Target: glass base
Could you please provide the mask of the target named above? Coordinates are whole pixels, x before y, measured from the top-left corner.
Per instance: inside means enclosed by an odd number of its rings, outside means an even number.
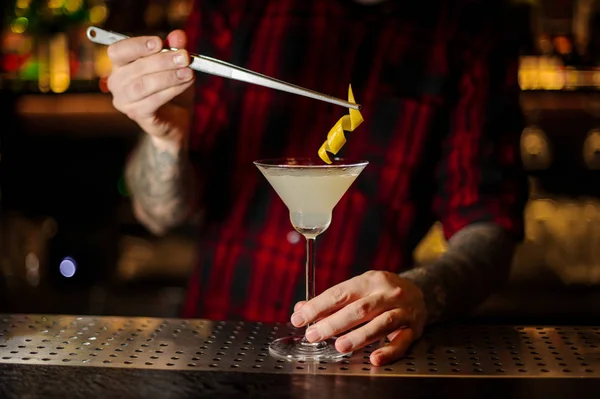
[[[293,336],[278,339],[272,342],[269,347],[269,351],[272,356],[292,361],[337,361],[347,356],[351,355],[351,353],[341,353],[336,350],[335,345],[335,337],[327,340],[316,343],[311,343],[305,342],[303,336]]]

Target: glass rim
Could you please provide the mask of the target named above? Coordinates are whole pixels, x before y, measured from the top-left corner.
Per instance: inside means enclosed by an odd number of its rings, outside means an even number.
[[[301,169],[319,169],[336,168],[367,166],[369,162],[365,160],[354,160],[343,158],[337,158],[339,157],[330,158],[333,164],[327,164],[319,158],[301,157],[283,157],[281,158],[270,158],[253,161],[254,165],[269,168],[278,168]]]

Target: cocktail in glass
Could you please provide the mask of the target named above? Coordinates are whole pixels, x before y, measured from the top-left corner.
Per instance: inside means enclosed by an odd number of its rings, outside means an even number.
[[[265,177],[288,208],[292,225],[306,240],[306,301],[315,297],[315,259],[314,245],[316,238],[328,228],[331,222],[333,209],[351,185],[367,165],[367,161],[349,162],[343,159],[334,159],[332,164],[324,164],[321,160],[305,158],[284,158],[255,161],[254,163]],[[339,359],[348,354],[338,352],[334,346],[335,338],[315,343],[309,343],[304,336],[293,336],[278,339],[272,342],[269,349],[273,356],[294,360],[332,360]]]

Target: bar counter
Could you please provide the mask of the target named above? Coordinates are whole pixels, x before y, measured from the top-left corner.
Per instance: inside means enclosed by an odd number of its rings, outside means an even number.
[[[595,397],[600,391],[600,327],[546,326],[527,326],[464,324],[443,325],[428,330],[406,357],[391,365],[379,367],[371,366],[367,358],[375,346],[370,346],[337,363],[303,363],[277,359],[268,354],[268,343],[278,337],[300,332],[289,325],[199,320],[49,315],[0,315],[0,398],[107,397],[179,398],[184,397],[345,397],[423,397],[456,395],[462,397]]]

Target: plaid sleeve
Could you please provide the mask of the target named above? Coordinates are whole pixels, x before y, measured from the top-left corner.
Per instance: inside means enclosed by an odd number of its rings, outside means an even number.
[[[479,222],[494,222],[519,239],[523,239],[523,211],[528,194],[526,173],[522,167],[519,150],[519,142],[524,123],[519,103],[519,90],[517,77],[518,57],[518,46],[516,41],[511,39],[497,17],[503,13],[493,13],[485,6],[472,6],[465,10],[459,19],[459,29],[450,52],[456,79],[455,100],[449,114],[449,132],[443,147],[443,155],[438,171],[438,194],[434,202],[435,210],[442,224],[447,239],[467,225]]]

